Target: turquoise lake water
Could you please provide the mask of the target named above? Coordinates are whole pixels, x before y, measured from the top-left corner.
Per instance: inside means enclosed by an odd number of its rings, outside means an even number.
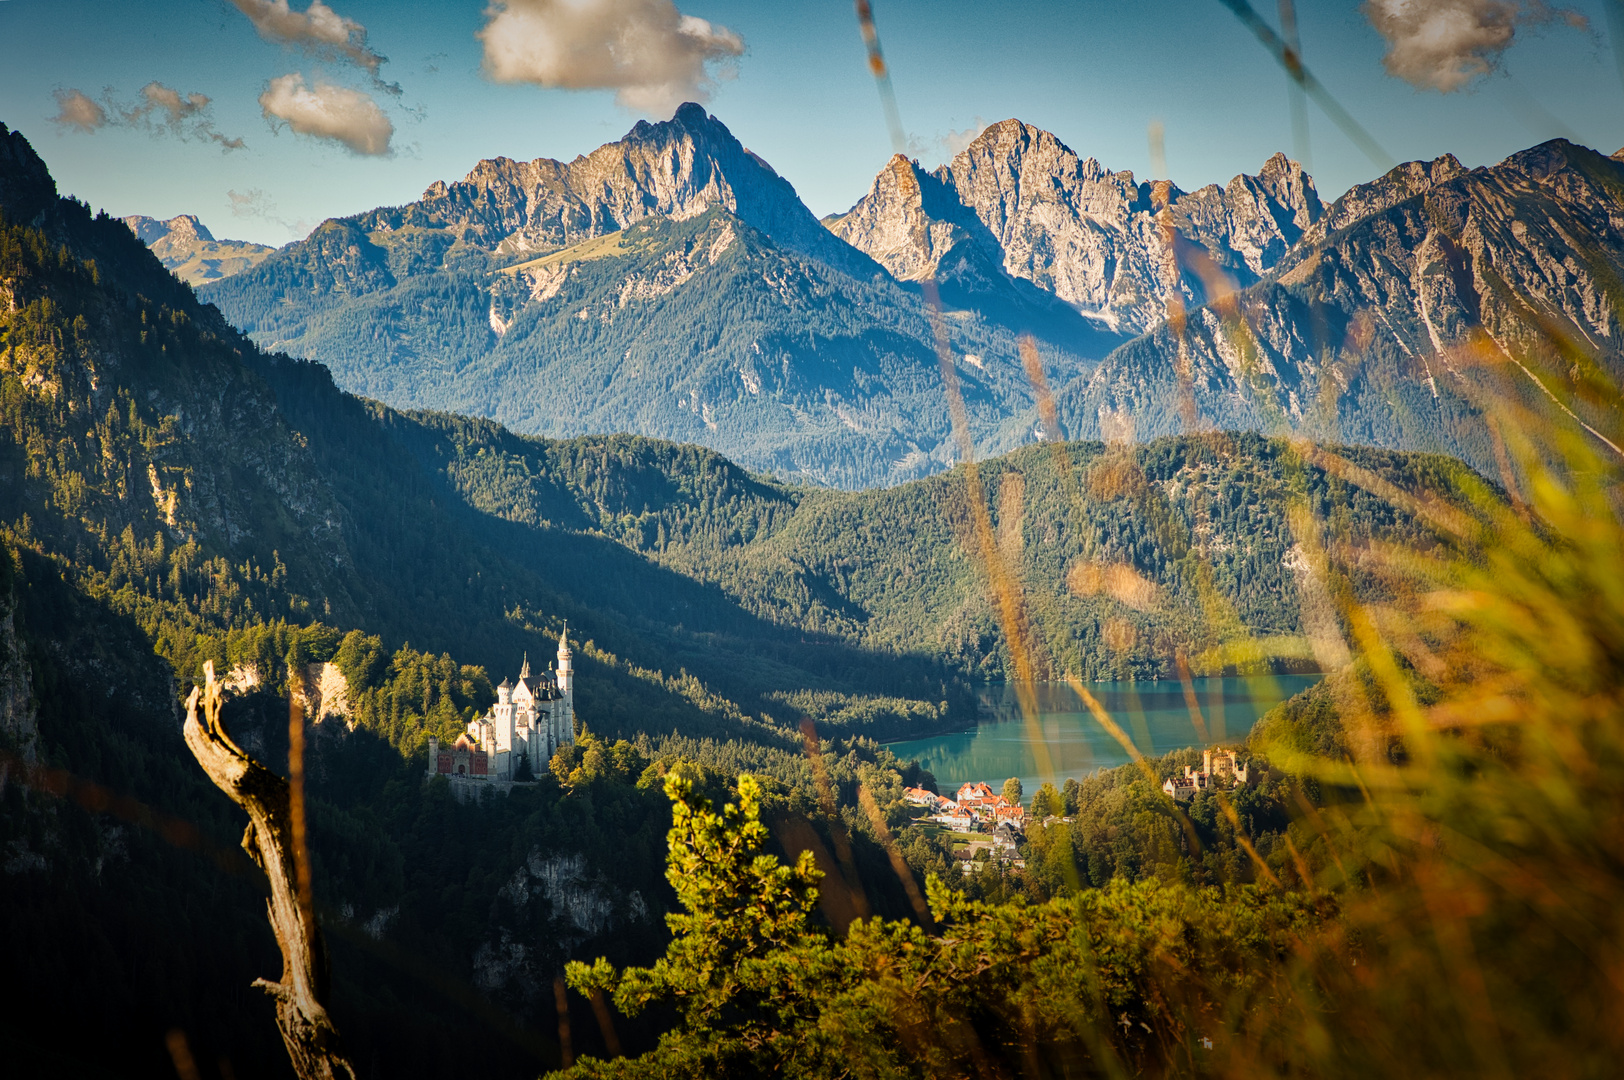
[[[1028,799],[1045,780],[1060,786],[1067,777],[1080,779],[1096,770],[1128,763],[1129,755],[1089,712],[1072,689],[1063,683],[1044,683],[1035,687],[1039,716],[1035,726],[1022,719],[1013,685],[991,688],[983,693],[984,719],[974,730],[886,744],[901,761],[916,759],[935,776],[944,795],[966,782],[986,781],[997,791],[1008,777],[1020,776]],[[1193,684],[1206,734],[1204,739],[1188,707],[1180,681],[1090,683],[1086,686],[1143,754],[1157,755],[1181,748],[1242,740],[1259,718],[1283,700],[1317,683],[1322,675],[1267,676],[1263,677],[1194,679]],[[1047,753],[1048,769],[1043,768],[1038,742]]]

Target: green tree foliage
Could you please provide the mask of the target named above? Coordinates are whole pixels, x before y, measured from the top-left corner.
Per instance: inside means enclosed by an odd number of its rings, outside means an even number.
[[[686,913],[668,916],[674,936],[665,956],[652,967],[618,971],[605,960],[568,965],[568,980],[580,993],[611,993],[617,1008],[633,1016],[657,1001],[675,1001],[681,1021],[643,1058],[611,1060],[583,1059],[568,1075],[602,1077],[956,1075],[1037,1060],[1056,1068],[1109,1071],[1153,1061],[1170,1042],[1193,1049],[1202,1031],[1217,1031],[1208,1013],[1220,1003],[1257,1002],[1279,983],[1270,970],[1321,916],[1301,898],[1267,894],[1252,888],[1195,890],[1150,881],[1034,907],[973,902],[930,881],[931,916],[944,930],[933,936],[910,922],[859,921],[839,940],[809,923],[820,875],[806,853],[791,867],[759,851],[766,837],[754,781],[742,777],[737,801],[717,810],[680,778],[666,784],[674,808],[667,873]]]
[[[1031,806],[1031,816],[1034,821],[1041,822],[1045,817],[1054,816],[1058,817],[1066,815],[1066,805],[1061,793],[1052,782],[1045,781],[1034,797]]]
[[[1202,767],[1199,751],[1187,750],[1097,773],[1078,782],[1069,794],[1038,792],[1027,830],[1027,884],[1040,895],[1065,895],[1080,887],[1102,887],[1119,877],[1131,882],[1151,878],[1211,885],[1263,882],[1270,873],[1288,878],[1296,874],[1286,841],[1287,828],[1299,813],[1300,800],[1318,792],[1299,780],[1271,771],[1261,759],[1250,760],[1250,783],[1236,784],[1221,775],[1186,803],[1175,803],[1160,787],[1167,777],[1182,774],[1186,766]],[[1071,821],[1046,825],[1036,807],[1050,799]],[[1245,837],[1265,862],[1262,871],[1240,842]],[[1224,807],[1236,813],[1239,830]]]
[[[796,1008],[805,1003],[795,991],[808,972],[795,970],[808,959],[794,952],[808,936],[808,920],[817,903],[816,883],[822,876],[807,851],[791,867],[760,851],[769,833],[760,820],[760,787],[752,776],[740,776],[737,801],[716,808],[694,792],[692,782],[673,772],[664,785],[674,807],[667,875],[683,911],[666,916],[674,940],[654,967],[615,972],[603,959],[590,966],[573,961],[567,969],[571,985],[584,992],[609,991],[620,1010],[633,1017],[655,1002],[672,1001],[682,1018],[683,1036],[663,1038],[658,1054],[665,1070],[677,1066],[696,1076],[750,1072],[779,1060],[777,1047],[751,1047],[752,1035],[738,1038],[735,1028],[747,1027],[756,1038],[805,1020]]]
[[[1008,802],[1015,805],[1020,805],[1023,800],[1023,789],[1021,781],[1018,777],[1011,777],[1005,781],[1002,790],[1002,797]]]

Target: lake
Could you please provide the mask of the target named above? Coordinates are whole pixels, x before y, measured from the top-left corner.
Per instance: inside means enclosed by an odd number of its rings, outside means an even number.
[[[886,746],[903,762],[916,759],[933,773],[943,794],[950,794],[965,782],[986,781],[997,791],[1008,777],[1019,776],[1028,799],[1047,780],[1061,786],[1067,777],[1080,779],[1100,768],[1126,764],[1130,755],[1099,723],[1067,684],[1046,682],[1035,687],[1039,716],[1035,726],[1022,719],[1013,686],[992,687],[983,692],[983,721],[972,731],[890,743]],[[1085,684],[1140,751],[1150,757],[1178,749],[1242,740],[1259,718],[1280,702],[1320,681],[1321,675],[1193,679],[1193,687],[1207,731],[1204,739],[1193,720],[1180,681],[1109,682]]]

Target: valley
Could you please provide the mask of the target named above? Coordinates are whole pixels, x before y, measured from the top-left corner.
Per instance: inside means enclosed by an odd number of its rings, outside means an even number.
[[[116,219],[64,196],[28,140],[0,126],[0,821],[7,924],[29,927],[6,972],[35,991],[0,1027],[30,1071],[166,1073],[173,1061],[151,1032],[183,1030],[231,1075],[286,1075],[267,1005],[244,988],[274,965],[256,874],[233,846],[241,820],[201,775],[179,736],[179,704],[211,667],[230,676],[226,726],[268,768],[287,771],[291,730],[308,739],[309,847],[320,917],[334,945],[334,1016],[376,1074],[443,1075],[463,1067],[472,1030],[489,1075],[526,1076],[586,1053],[754,1054],[750,1018],[720,1043],[628,998],[639,965],[704,938],[682,920],[768,874],[786,933],[760,953],[808,980],[766,979],[751,992],[792,998],[790,1030],[839,1062],[805,1017],[866,1015],[841,973],[960,963],[943,921],[996,941],[1034,932],[1092,949],[1127,926],[1135,950],[1167,927],[1208,947],[1179,961],[1209,1012],[1237,982],[1285,971],[1284,934],[1311,935],[1335,917],[1318,882],[1355,897],[1384,867],[1313,822],[1334,815],[1357,838],[1372,798],[1354,759],[1381,778],[1463,722],[1449,705],[1514,650],[1462,657],[1446,622],[1492,605],[1490,566],[1551,624],[1581,605],[1539,599],[1607,570],[1609,534],[1575,529],[1613,489],[1556,500],[1541,462],[1617,445],[1624,164],[1567,142],[1546,143],[1485,169],[1413,162],[1323,205],[1306,172],[1277,154],[1257,173],[1191,192],[1106,169],[1029,124],[995,123],[939,170],[894,157],[852,211],[817,221],[783,179],[697,104],[572,161],[491,159],[414,203],[323,223],[307,238],[196,283],[199,225]],[[916,825],[902,793],[940,780],[905,748],[974,726],[989,686],[1064,683],[1108,753],[1029,773],[1042,803],[1018,876],[1000,864],[963,874],[945,837]],[[479,798],[424,775],[429,746],[453,740],[495,700],[495,680],[555,650],[569,625],[578,736],[500,797]],[[1169,808],[1159,794],[1194,753],[1127,732],[1139,686],[1158,685],[1169,714],[1203,715],[1196,691],[1240,675],[1301,688],[1230,745],[1258,778]],[[948,1029],[1014,984],[1028,994],[1049,975],[1012,967],[983,979],[970,1005],[921,975],[919,998]],[[867,1054],[916,1052],[873,1017],[843,1027]],[[1511,421],[1539,407],[1566,445],[1528,453]],[[342,706],[299,713],[313,671]],[[962,394],[962,414],[944,390],[938,332]],[[1041,1028],[1066,1054],[1085,1053],[1065,1030]],[[1137,981],[1116,1008],[1157,999]],[[108,1037],[74,1044],[83,1016]]]

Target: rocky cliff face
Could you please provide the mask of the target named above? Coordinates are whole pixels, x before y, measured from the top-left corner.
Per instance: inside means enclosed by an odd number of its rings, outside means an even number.
[[[11,571],[8,565],[0,570],[6,580],[0,595],[0,749],[18,754],[26,766],[34,764],[37,754],[38,734],[37,711],[30,672],[16,625],[15,597],[11,585]],[[0,777],[9,770],[9,765],[0,762]],[[0,551],[0,558],[10,559],[10,551]]]
[[[164,221],[141,215],[133,215],[122,219],[135,235],[153,251],[163,265],[189,284],[196,285],[230,276],[253,267],[276,249],[271,247],[244,241],[216,240],[205,226],[193,215],[180,215]]]
[[[639,122],[624,138],[566,163],[544,157],[525,163],[502,157],[481,161],[461,182],[432,184],[418,203],[394,212],[381,210],[374,215],[378,227],[437,226],[451,230],[465,243],[505,256],[544,254],[621,228],[652,214],[684,220],[715,206],[729,211],[784,246],[864,278],[879,272],[869,260],[829,235],[800,201],[792,186],[696,103],[680,107],[670,122]]]
[[[1062,417],[1072,437],[1097,437],[1104,418],[1132,416],[1140,438],[1204,426],[1302,432],[1323,439],[1450,453],[1491,475],[1499,475],[1482,408],[1506,396],[1584,419],[1599,435],[1621,443],[1618,408],[1592,393],[1594,386],[1624,382],[1624,291],[1617,268],[1624,264],[1624,164],[1557,139],[1513,156],[1496,166],[1467,171],[1452,157],[1404,165],[1338,199],[1264,280],[1226,303],[1193,311],[1183,342],[1164,326],[1117,351],[1095,371],[1058,394]],[[1176,385],[1182,347],[1190,375],[1188,391]]]
[[[825,220],[832,232],[869,254],[900,278],[918,279],[935,272],[944,254],[969,240],[991,255],[1007,274],[1031,282],[1112,328],[1139,333],[1163,319],[1168,297],[1176,293],[1189,302],[1202,302],[1209,287],[1196,273],[1177,273],[1167,251],[1173,227],[1185,242],[1201,247],[1215,266],[1242,285],[1257,281],[1318,218],[1322,209],[1311,180],[1298,165],[1276,154],[1256,176],[1238,176],[1222,189],[1213,184],[1189,194],[1169,184],[1137,183],[1130,172],[1111,173],[1092,158],[1082,159],[1052,134],[1013,119],[991,126],[950,162],[929,174],[901,158],[888,163],[869,192],[850,212]]]

